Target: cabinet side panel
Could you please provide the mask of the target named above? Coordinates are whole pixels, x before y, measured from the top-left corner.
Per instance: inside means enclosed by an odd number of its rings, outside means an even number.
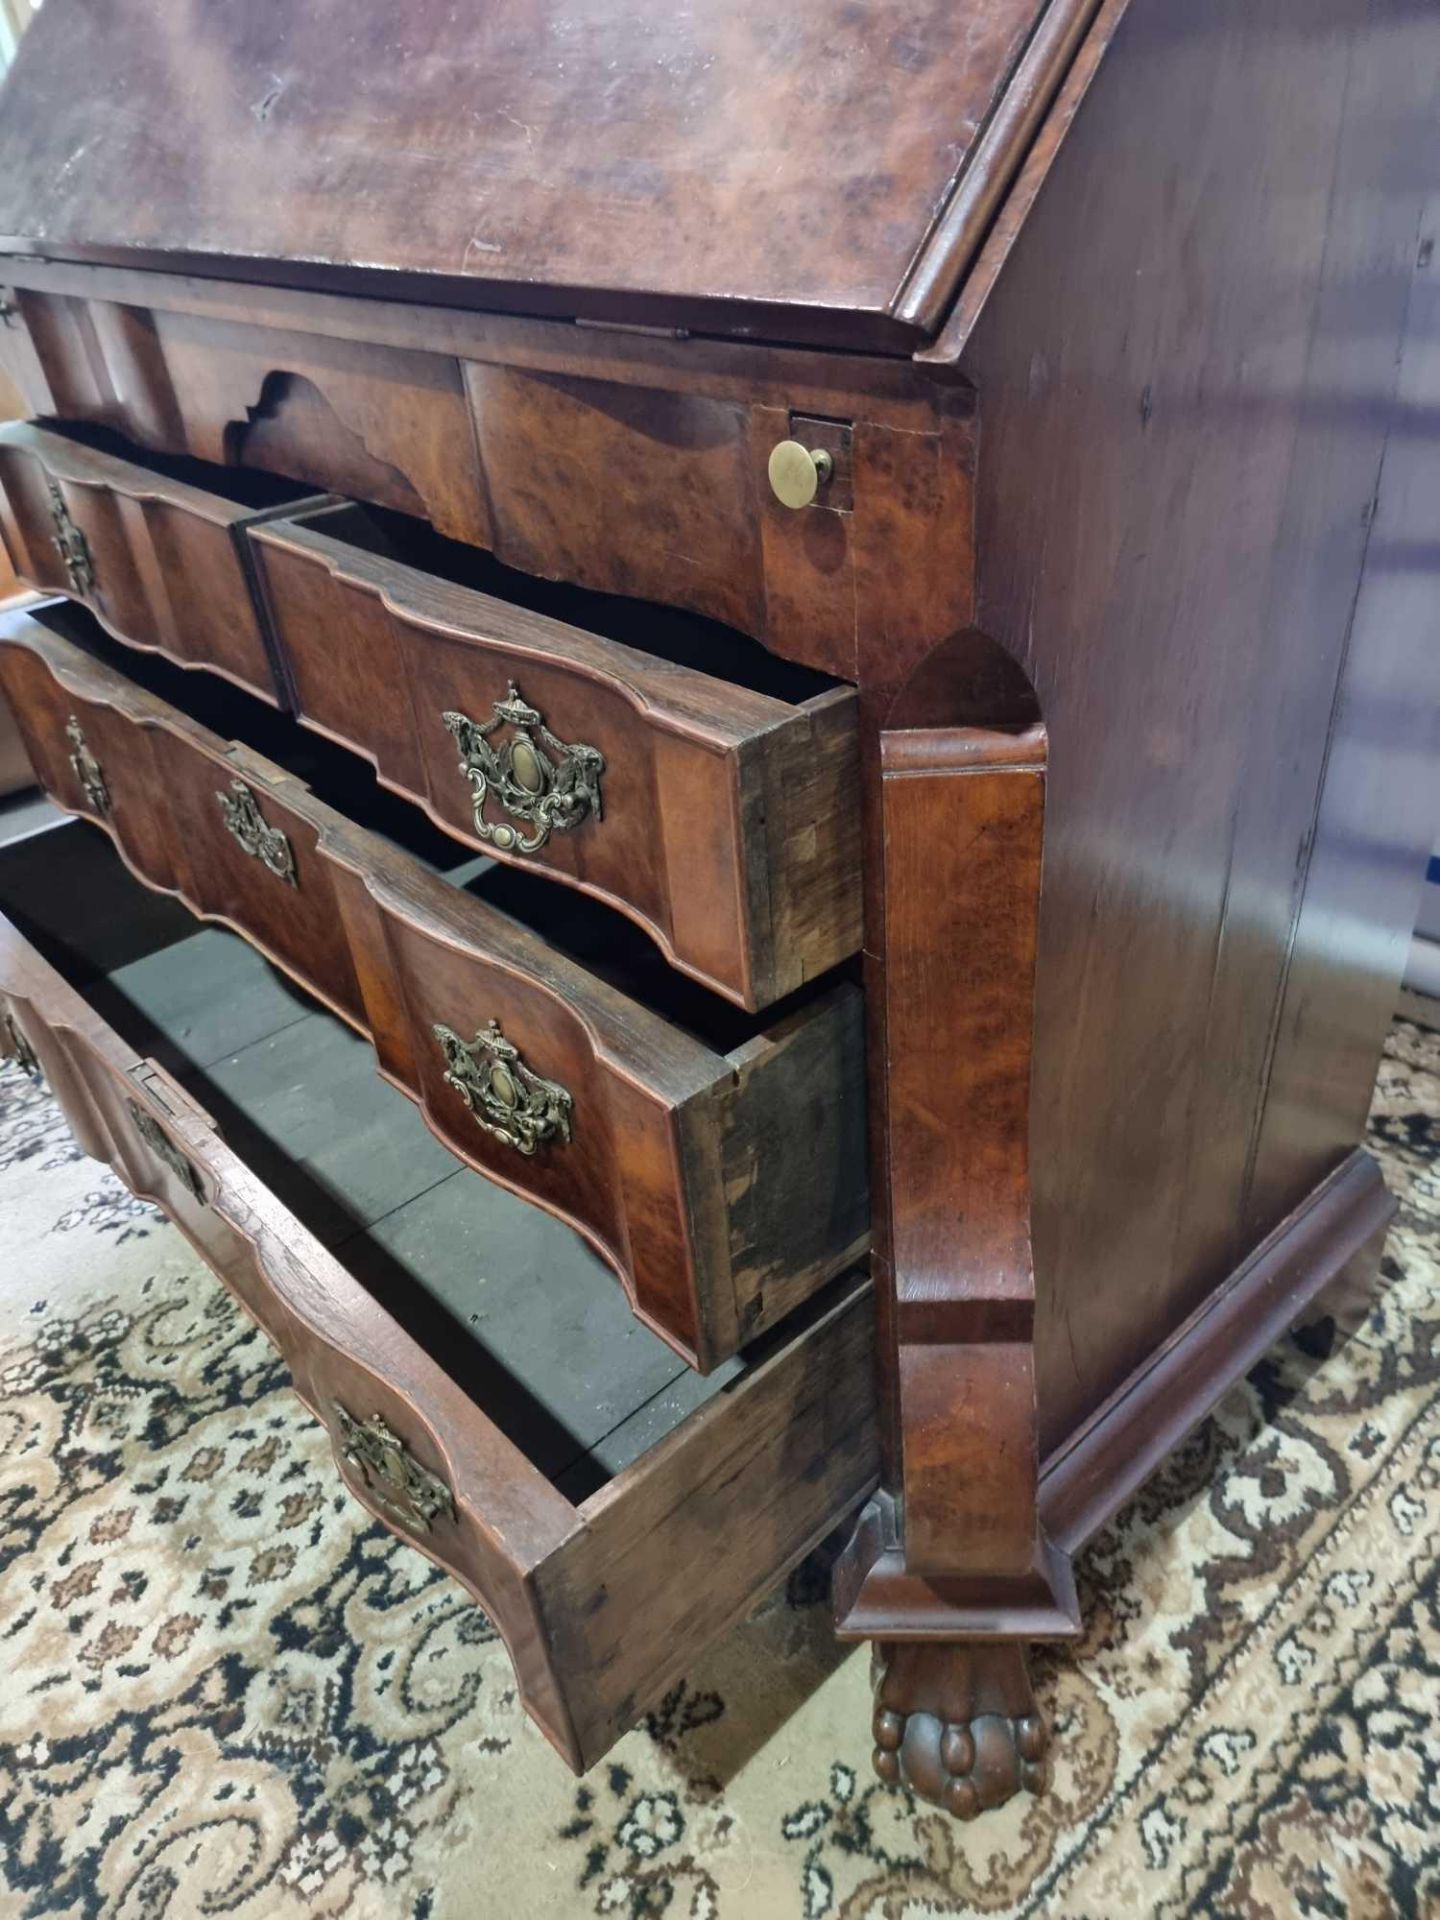
[[[1247,1207],[1247,1225],[1256,1231],[1299,1199],[1319,1165],[1342,1157],[1365,1123],[1375,1059],[1389,1027],[1440,807],[1440,347],[1440,263],[1433,254],[1440,199],[1431,199],[1422,224],[1396,411],[1385,459],[1329,751],[1306,893],[1296,929]]]
[[[1053,1446],[1236,1265],[1297,1196],[1292,1189],[1259,1218],[1245,1204],[1390,405],[1432,134],[1440,24],[1395,0],[1330,0],[1322,24],[1303,0],[1149,0],[1130,9],[960,363],[980,392],[978,624],[1017,655],[1036,685],[1052,746],[1039,973],[1033,1142],[1041,1446]],[[1374,1052],[1351,1060],[1357,1128]],[[1335,1164],[1330,1149],[1296,1168],[1303,1188]]]

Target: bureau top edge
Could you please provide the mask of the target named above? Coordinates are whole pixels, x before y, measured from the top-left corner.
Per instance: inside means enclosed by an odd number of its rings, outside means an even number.
[[[432,288],[403,287],[394,275],[371,293],[241,277],[214,264],[69,260],[26,249],[0,235],[0,330],[21,325],[17,297],[27,292],[157,311],[193,319],[241,324],[385,348],[421,351],[544,375],[572,374],[615,382],[671,387],[712,398],[840,416],[860,410],[878,423],[900,428],[924,426],[939,416],[963,420],[975,412],[974,392],[953,366],[872,352],[827,350],[824,346],[719,337],[704,332],[627,324],[598,324],[568,313],[541,314],[438,302]]]

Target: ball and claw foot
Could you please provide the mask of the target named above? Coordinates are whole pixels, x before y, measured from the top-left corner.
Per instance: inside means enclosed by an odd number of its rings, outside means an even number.
[[[1036,1795],[1047,1786],[1048,1728],[1035,1703],[1020,1643],[920,1642],[877,1647],[873,1728],[875,1773],[888,1784],[906,1784],[921,1797],[965,1821],[1001,1805],[1022,1789]]]

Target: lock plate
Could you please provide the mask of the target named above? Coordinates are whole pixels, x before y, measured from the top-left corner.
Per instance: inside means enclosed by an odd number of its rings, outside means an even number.
[[[84,532],[75,524],[60,488],[53,479],[47,478],[48,503],[52,526],[52,541],[62,566],[69,591],[80,598],[92,598],[96,587],[96,574],[92,555]]]

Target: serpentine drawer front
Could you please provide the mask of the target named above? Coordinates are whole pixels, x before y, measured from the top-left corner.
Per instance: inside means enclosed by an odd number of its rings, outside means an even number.
[[[126,456],[78,437],[24,422],[0,426],[0,527],[27,582],[83,601],[120,641],[218,672],[369,758],[384,784],[418,802],[454,837],[588,891],[636,919],[676,967],[751,1010],[773,1003],[857,951],[862,940],[856,692],[811,670],[775,659],[725,627],[629,602],[577,595],[611,630],[599,633],[523,604],[534,583],[511,573],[519,604],[464,581],[508,573],[484,555],[440,538],[416,518],[294,498],[299,489],[264,472]]]
[[[590,1319],[576,1377],[541,1372],[558,1419],[525,1386],[537,1342],[535,1289],[510,1288],[486,1243],[487,1205],[511,1209],[491,1234],[515,1261],[553,1259],[530,1240],[564,1230],[481,1183],[447,1184],[464,1226],[473,1202],[476,1256],[451,1282],[490,1304],[484,1316],[435,1304],[423,1245],[382,1259],[373,1278],[374,1237],[347,1240],[344,1265],[270,1187],[262,1140],[232,1150],[208,1114],[203,1073],[179,1083],[92,1009],[73,985],[0,917],[0,1053],[46,1079],[86,1153],[107,1161],[134,1193],[158,1202],[279,1349],[301,1397],[327,1429],[342,1478],[374,1516],[456,1576],[484,1607],[508,1645],[525,1707],[576,1771],[589,1766],[685,1673],[695,1658],[872,1489],[878,1472],[869,1287],[842,1281],[792,1335],[718,1384],[698,1382],[614,1302],[611,1319]],[[59,904],[67,966],[103,975],[105,929],[77,887]],[[57,906],[47,862],[30,861],[0,849],[0,897],[31,919]],[[586,1371],[604,1350],[613,1402],[597,1417]],[[125,919],[132,949],[145,917],[143,896]],[[70,841],[82,831],[70,826],[45,837]]]
[[[646,634],[668,624],[645,607],[606,603],[619,638],[602,636],[407,564],[358,508],[335,508],[255,529],[253,545],[300,719],[369,756],[385,784],[419,802],[445,829],[500,859],[532,866],[617,905],[644,926],[675,965],[743,1006],[763,1007],[857,951],[861,940],[856,695],[851,687],[810,688],[820,677],[783,665],[717,629],[709,646],[745,655],[763,691],[643,650]],[[700,623],[671,617],[668,629],[694,630]],[[707,634],[691,650],[705,664]]]
[[[862,994],[847,980],[759,1019],[675,979],[644,938],[604,908],[497,865],[468,861],[452,880],[334,810],[276,762],[224,741],[57,631],[84,619],[64,608],[0,618],[0,685],[14,709],[39,778],[58,803],[105,826],[135,873],[200,916],[232,927],[373,1041],[381,1072],[418,1102],[432,1131],[469,1165],[577,1227],[619,1274],[638,1314],[702,1372],[737,1351],[853,1262],[867,1247]],[[275,739],[309,745],[304,734],[272,716]]]
[[[200,484],[28,422],[0,423],[0,529],[20,577],[37,589],[65,593],[87,605],[119,640],[157,652],[182,666],[207,667],[272,703],[280,697],[252,591],[243,528],[294,504],[300,490],[263,474],[237,475],[213,468]]]

